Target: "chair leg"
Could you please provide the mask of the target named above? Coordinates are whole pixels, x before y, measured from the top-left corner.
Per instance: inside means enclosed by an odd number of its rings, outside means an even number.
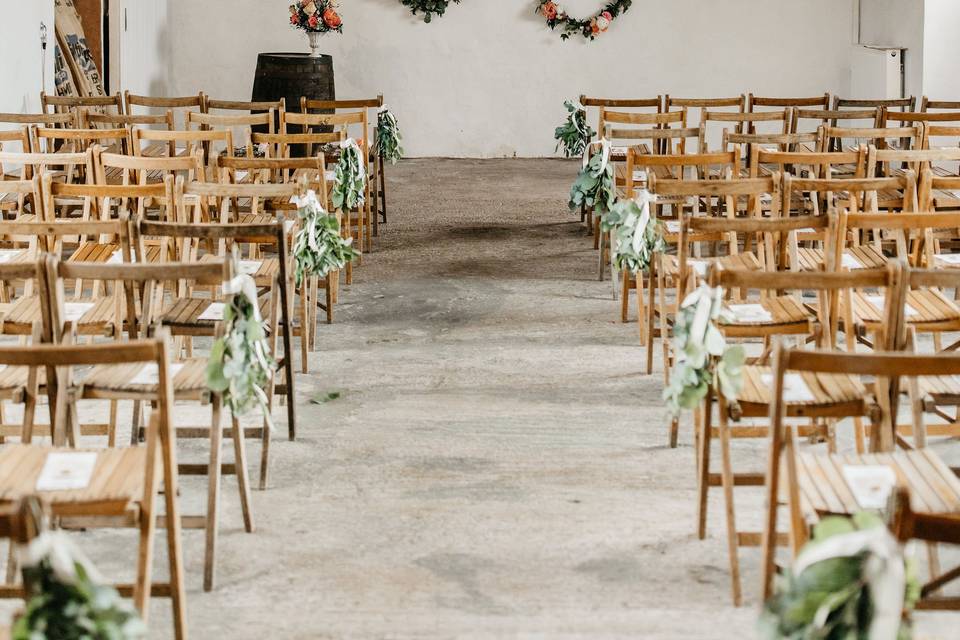
[[[222,428],[221,424],[222,402],[219,394],[214,394],[212,401],[211,414],[210,445],[210,455],[208,469],[208,495],[207,499],[203,588],[204,592],[210,592],[213,588],[215,580],[216,560],[216,551],[219,523],[219,508],[221,483],[222,441]]]
[[[698,452],[697,458],[698,470],[697,533],[699,539],[703,540],[706,536],[706,528],[708,513],[709,482],[712,421],[712,398],[708,395],[704,402],[703,413],[697,438]]]
[[[624,273],[621,282],[621,302],[620,307],[621,323],[628,323],[629,307],[630,281],[629,280],[628,274]]]
[[[647,308],[648,317],[647,320],[647,353],[646,374],[651,375],[653,367],[653,358],[654,340],[656,331],[655,326],[656,317],[655,308],[655,293],[657,289],[657,279],[654,274],[653,264],[651,264],[648,281],[649,286]],[[659,332],[659,336],[661,340],[665,340],[665,325],[661,321]]]
[[[6,584],[15,584],[18,570],[17,546],[14,540],[12,538],[9,543],[7,558],[6,578],[5,580]]]
[[[234,448],[236,475],[242,508],[245,530],[251,534],[254,530],[247,465],[246,446],[244,433],[237,418],[232,416],[232,436]]]
[[[116,446],[116,430],[117,424],[118,402],[115,400],[111,400],[110,403],[108,427],[108,447],[112,448]]]
[[[171,443],[160,428],[160,436],[168,453],[164,457],[163,477],[167,536],[167,554],[169,566],[169,574],[170,594],[173,613],[174,634],[175,640],[187,640],[186,596],[185,592],[181,532],[181,519],[178,500],[178,472],[175,439]]]
[[[263,420],[261,443],[261,454],[259,478],[259,490],[264,491],[268,488],[269,459],[269,454],[272,435],[270,425],[266,419]],[[272,415],[273,402],[276,394],[271,392],[268,404]]]
[[[325,297],[327,309],[326,310],[326,323],[331,325],[334,321],[335,289],[337,280],[339,276],[337,272],[333,274],[328,274],[326,277],[326,286]],[[315,349],[316,341],[316,337],[314,337],[313,344]]]
[[[640,343],[641,348],[646,345],[648,339],[652,340],[652,336],[648,336],[648,329],[646,325],[646,316],[644,308],[644,292],[643,273],[638,271],[634,276],[636,295],[637,315],[637,319]]]
[[[387,222],[386,182],[385,177],[385,164],[382,156],[378,155],[377,160],[379,167],[379,182],[380,186],[379,193],[381,200],[380,214],[382,223],[386,224]]]
[[[718,403],[722,467],[722,481],[725,503],[728,543],[728,552],[730,557],[731,583],[734,606],[739,607],[742,603],[742,594],[738,550],[739,546],[736,525],[734,495],[734,477],[732,466],[730,447],[730,434],[725,403],[722,397]]]
[[[300,297],[301,305],[299,310],[300,330],[300,338],[302,373],[309,374],[309,365],[308,361],[309,351],[309,337],[310,333],[309,324],[310,315],[309,310],[310,305],[315,305],[316,301],[310,298],[309,293],[309,278],[304,278],[301,284],[300,291]],[[287,358],[291,354],[285,354]]]

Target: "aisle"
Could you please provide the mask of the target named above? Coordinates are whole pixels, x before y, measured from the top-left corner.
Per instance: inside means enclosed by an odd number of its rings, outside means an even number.
[[[562,200],[575,167],[556,161],[410,161],[392,170],[391,221],[378,251],[365,262],[332,327],[321,327],[315,375],[300,378],[304,396],[342,395],[326,404],[302,404],[299,443],[278,442],[271,490],[254,495],[258,535],[240,533],[232,481],[226,481],[219,591],[202,595],[197,579],[188,583],[194,637],[280,638],[514,636],[521,633],[688,638],[709,638],[718,628],[752,630],[753,610],[733,611],[726,600],[726,562],[722,537],[703,544],[693,538],[692,449],[666,450],[659,380],[640,376],[634,328],[614,322],[609,283],[596,283],[589,242]],[[200,562],[200,536],[190,531],[185,540],[191,567]]]

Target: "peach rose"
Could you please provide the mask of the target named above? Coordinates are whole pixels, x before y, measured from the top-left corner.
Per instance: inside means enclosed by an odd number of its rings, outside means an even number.
[[[555,20],[557,17],[557,13],[558,13],[556,4],[551,1],[546,3],[541,6],[541,12],[544,17],[548,20]]]
[[[338,13],[332,7],[328,7],[323,14],[323,18],[324,22],[329,28],[334,29],[338,28],[342,24],[342,20]]]
[[[319,20],[316,14],[315,14],[313,15],[312,15],[308,18],[307,23],[309,27],[314,29],[318,26]]]

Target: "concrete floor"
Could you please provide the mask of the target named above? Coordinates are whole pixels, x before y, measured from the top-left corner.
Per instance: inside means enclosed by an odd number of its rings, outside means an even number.
[[[300,436],[297,442],[275,441],[270,489],[253,495],[257,533],[243,533],[233,479],[226,480],[217,590],[201,592],[202,532],[186,532],[190,626],[193,638],[690,638],[755,638],[759,552],[742,551],[747,606],[731,607],[720,494],[713,496],[710,538],[699,542],[694,534],[694,466],[689,427],[683,430],[679,449],[668,449],[661,375],[644,376],[635,325],[620,324],[609,284],[596,281],[595,254],[578,218],[568,212],[564,200],[577,166],[561,161],[413,160],[390,169],[390,224],[343,296],[336,325],[320,327],[320,350],[312,359],[313,374],[300,377]],[[132,554],[108,552],[99,544],[93,559],[107,572],[129,567]],[[744,526],[760,523],[760,493],[739,501]],[[168,637],[169,606],[157,600],[152,610],[155,638]],[[186,509],[202,507],[203,480],[185,479]],[[959,618],[924,616],[921,628],[932,634]],[[762,464],[763,446],[738,448],[738,460]],[[85,534],[129,546],[130,532]],[[340,399],[316,405],[310,399],[339,391]]]

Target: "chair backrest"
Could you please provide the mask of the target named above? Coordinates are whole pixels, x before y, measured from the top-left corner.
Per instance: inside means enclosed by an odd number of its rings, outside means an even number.
[[[0,151],[27,153],[31,152],[30,128],[25,125],[5,130],[0,130]],[[0,180],[8,179],[0,166]]]
[[[65,179],[71,181],[82,179],[92,181],[94,173],[93,149],[87,149],[81,152],[59,153],[39,153],[35,152],[27,153],[0,152],[0,166],[21,166],[21,178],[28,178],[42,173],[53,168],[58,168],[66,174]],[[6,183],[3,188],[9,188]]]
[[[204,101],[205,97],[202,92],[195,95],[176,97],[155,97],[139,95],[124,91],[124,101],[126,105],[126,111],[129,115],[134,113],[134,107],[142,107],[146,109],[156,110],[161,109],[176,112],[188,112],[192,110],[203,111],[205,107]],[[181,121],[182,126],[186,127],[185,121]]]
[[[642,181],[637,176],[637,171],[645,171],[648,182],[656,176],[651,175],[661,168],[667,171],[673,179],[685,180],[691,177],[704,178],[714,171],[724,178],[739,177],[741,159],[739,146],[735,145],[730,151],[707,153],[650,154],[637,147],[631,148],[627,156],[626,171],[626,186],[628,195],[632,196],[635,181]],[[687,176],[691,172],[694,176]]]
[[[946,101],[932,100],[925,96],[924,95],[921,101],[920,112],[928,112],[932,110],[941,110],[945,111],[960,110],[960,101]]]
[[[627,145],[637,144],[635,140],[646,137],[645,133],[653,129],[662,130],[674,126],[681,129],[687,128],[686,121],[687,113],[685,108],[674,112],[650,113],[643,113],[616,111],[609,111],[604,107],[600,107],[600,120],[604,123],[604,127],[599,134],[616,145],[623,142]],[[662,139],[650,149],[654,153],[660,153],[667,152],[666,142]],[[685,140],[681,138],[681,142],[685,150]]]
[[[382,94],[372,98],[323,100],[309,99],[303,96],[300,101],[300,113],[325,113],[362,112],[367,121],[364,127],[364,136],[368,135],[370,127],[376,127],[376,114],[373,110],[381,108],[384,103]]]
[[[246,145],[245,154],[254,155],[251,139],[253,131],[257,128],[268,133],[274,133],[275,129],[276,112],[272,108],[260,113],[224,115],[192,112],[187,112],[187,129],[197,128],[204,130],[229,130],[234,141],[244,141]],[[232,147],[225,155],[230,156],[239,155]]]
[[[893,215],[882,213],[850,213],[842,210],[838,217],[838,238],[844,238],[851,234],[854,238],[861,237],[859,233],[850,234],[846,232],[870,230],[874,232],[875,242],[879,245],[881,232],[885,240],[894,239],[897,257],[914,266],[935,267],[935,244],[932,232],[939,229],[960,229],[960,213],[950,212],[910,212]],[[955,272],[955,280],[960,278],[960,272]],[[838,253],[843,249],[838,245]]]
[[[713,140],[715,144],[722,136],[722,132],[732,129],[733,133],[768,133],[785,134],[790,132],[791,117],[793,112],[789,109],[757,112],[738,112],[704,111],[701,116],[701,122],[706,128],[707,143],[710,144],[712,132],[710,122],[720,123],[721,131]],[[760,124],[761,132],[758,128],[758,123],[772,123],[770,124]],[[705,147],[702,151],[706,151]]]
[[[28,114],[0,113],[0,123],[24,125],[40,125],[53,127],[72,128],[78,126],[77,115],[72,112],[67,112],[63,113],[50,113]]]
[[[86,129],[72,129],[35,127],[33,133],[36,150],[40,152],[79,152],[84,151],[96,145],[113,149],[122,153],[130,153],[130,131],[126,128],[120,128],[102,129],[98,128]]]
[[[151,182],[162,182],[168,176],[183,176],[188,180],[204,181],[205,175],[201,148],[195,148],[193,153],[174,157],[132,156],[102,152],[94,149],[92,161],[96,169],[96,183],[107,184],[113,178],[124,184],[147,184]]]
[[[626,142],[632,145],[642,145],[644,141],[649,141],[649,149],[641,147],[637,149],[638,153],[671,154],[685,154],[689,151],[697,152],[703,145],[704,128],[702,125],[697,127],[677,128],[658,128],[616,129],[609,128],[607,137],[614,145]]]
[[[856,144],[873,144],[879,148],[886,148],[891,146],[888,141],[893,140],[897,141],[899,146],[918,148],[923,138],[923,124],[911,127],[878,127],[868,128],[846,127],[824,127],[824,144],[827,149],[833,148],[833,145],[843,145],[843,140],[848,139],[856,140]]]
[[[908,168],[920,175],[926,167],[937,166],[932,163],[955,163],[960,162],[960,148],[924,149],[879,149],[871,144],[869,148],[867,163],[867,176],[872,177],[878,175],[891,175],[904,168]]]
[[[724,129],[721,149],[728,150],[732,144],[737,144],[744,148],[746,157],[751,170],[751,177],[757,177],[759,168],[753,165],[753,159],[755,151],[776,149],[782,151],[793,151],[800,145],[817,148],[821,139],[822,129],[812,133],[773,133],[769,134],[755,133],[738,133]]]
[[[906,98],[892,99],[858,99],[840,98],[839,96],[834,99],[834,110],[849,109],[877,108],[888,109],[899,109],[902,111],[915,111],[916,99],[914,95]]]
[[[853,212],[879,212],[879,193],[892,193],[896,203],[893,208],[904,211],[916,211],[918,206],[917,175],[908,171],[903,175],[887,177],[865,178],[811,178],[792,176],[785,190],[784,198],[791,197],[791,193],[811,192],[810,198],[823,198],[823,212],[829,212],[834,209],[845,208]]]
[[[821,96],[805,97],[768,97],[758,96],[750,93],[748,97],[748,111],[752,112],[762,110],[765,108],[782,109],[789,108],[815,108],[830,109],[830,94],[826,93]]]
[[[173,176],[167,176],[163,182],[144,185],[134,183],[117,185],[92,183],[71,184],[54,181],[51,176],[45,175],[42,181],[43,209],[46,215],[45,220],[49,222],[56,221],[55,210],[55,202],[62,197],[81,201],[81,220],[112,220],[128,218],[143,214],[148,203],[162,207],[161,216],[166,219],[171,219],[173,204]]]
[[[745,111],[747,98],[745,94],[727,98],[678,98],[667,94],[664,98],[664,106],[663,110],[667,112],[674,110],[685,108],[688,110],[695,109],[699,110],[699,114],[697,118],[697,123],[702,122],[702,115],[704,111],[709,110],[716,111],[722,109],[732,109],[741,113]]]
[[[41,91],[41,108],[44,113],[75,113],[79,116],[79,112],[93,110],[109,112],[112,108],[115,113],[124,113],[124,109],[122,97],[119,92],[109,96],[53,96]]]
[[[320,198],[327,193],[327,186],[324,153],[313,157],[293,158],[219,157],[217,165],[221,173],[219,183],[234,184],[244,181],[255,183],[284,183],[305,181],[308,188],[314,189]]]
[[[102,113],[86,113],[82,116],[84,121],[81,125],[87,128],[101,128],[112,129],[136,126],[146,126],[170,130],[174,129],[174,118],[172,110],[168,110],[162,114],[141,114],[137,115]]]
[[[922,171],[919,179],[918,198],[920,207],[925,210],[946,209],[956,209],[960,198],[960,176],[946,176],[938,175],[928,167]]]
[[[325,132],[331,129],[345,131],[348,137],[354,138],[365,153],[368,149],[369,141],[368,122],[366,110],[343,113],[328,114],[316,113],[302,113],[288,112],[284,113],[281,123],[280,133],[290,134],[298,132],[302,133]],[[299,130],[290,128],[299,126]],[[322,131],[317,131],[318,127]]]
[[[646,112],[652,111],[658,113],[663,111],[662,96],[658,96],[654,98],[636,99],[593,98],[581,95],[580,102],[584,108],[597,107],[599,112],[596,131],[598,136],[604,131],[605,125],[602,116],[602,109],[634,109]]]
[[[804,125],[805,121],[813,121],[814,131],[825,125],[835,127],[842,121],[849,126],[858,126],[881,127],[882,108],[851,110],[796,109],[793,114],[793,122],[791,128],[792,132],[810,131],[810,125]]]
[[[175,191],[181,190],[185,197],[192,197],[197,202],[208,202],[212,199],[216,199],[220,225],[237,222],[231,219],[231,203],[239,199],[250,199],[250,213],[256,214],[264,209],[264,203],[276,199],[284,199],[288,201],[292,197],[302,194],[302,185],[297,182],[290,182],[278,184],[264,183],[231,184],[227,183],[204,183],[198,182],[184,183],[180,180],[175,186]]]
[[[232,132],[228,129],[224,130],[173,130],[169,131],[132,127],[132,139],[133,155],[142,156],[144,151],[144,142],[159,142],[168,143],[168,156],[174,156],[182,154],[191,155],[198,149],[203,153],[204,164],[216,164],[212,160],[219,151],[215,149],[215,145],[229,151],[234,148]]]

